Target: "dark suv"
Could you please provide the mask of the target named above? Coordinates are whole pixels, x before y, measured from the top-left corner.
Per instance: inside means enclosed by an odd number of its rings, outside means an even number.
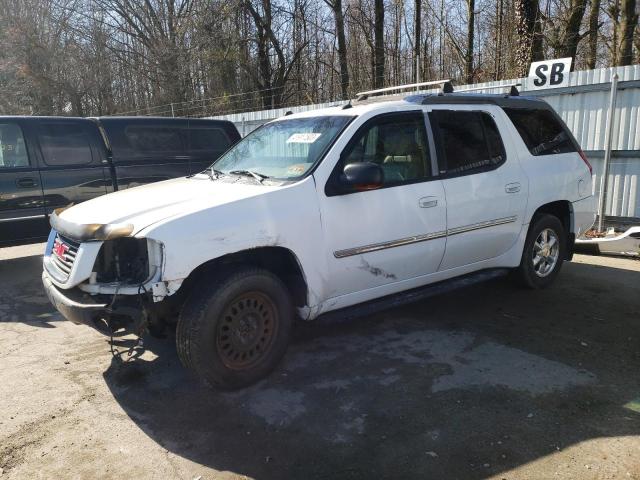
[[[48,215],[56,208],[78,203],[114,191],[152,182],[188,175],[202,171],[241,137],[232,122],[200,119],[135,117],[107,117],[91,119],[60,117],[0,117],[0,247],[46,240],[49,230]]]

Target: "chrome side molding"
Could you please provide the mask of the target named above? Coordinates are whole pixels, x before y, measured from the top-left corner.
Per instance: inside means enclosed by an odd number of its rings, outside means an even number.
[[[334,253],[334,257],[338,259],[361,254],[412,244],[465,233],[476,230],[512,223],[517,220],[517,216],[512,216],[473,224],[437,232],[409,237],[357,247],[336,251]]]

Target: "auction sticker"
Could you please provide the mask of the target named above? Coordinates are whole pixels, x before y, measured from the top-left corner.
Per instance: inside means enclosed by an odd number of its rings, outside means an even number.
[[[321,135],[321,133],[294,133],[287,139],[286,143],[312,143],[316,141]]]

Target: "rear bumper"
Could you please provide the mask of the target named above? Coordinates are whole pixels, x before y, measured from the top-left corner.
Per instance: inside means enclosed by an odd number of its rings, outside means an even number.
[[[42,277],[43,285],[48,298],[54,307],[68,320],[75,324],[81,324],[88,325],[106,335],[111,333],[107,323],[104,319],[108,313],[107,311],[108,305],[104,303],[91,302],[87,295],[75,294],[72,292],[64,291],[55,286],[49,278],[46,272],[42,272]]]
[[[574,229],[575,237],[579,238],[592,227],[596,219],[596,208],[595,197],[591,196],[572,203],[574,222]]]

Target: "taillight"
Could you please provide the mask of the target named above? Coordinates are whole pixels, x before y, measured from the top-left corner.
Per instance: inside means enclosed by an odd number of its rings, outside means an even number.
[[[578,152],[580,156],[588,168],[590,172],[591,175],[593,175],[593,169],[584,152],[580,149],[579,148]]]

